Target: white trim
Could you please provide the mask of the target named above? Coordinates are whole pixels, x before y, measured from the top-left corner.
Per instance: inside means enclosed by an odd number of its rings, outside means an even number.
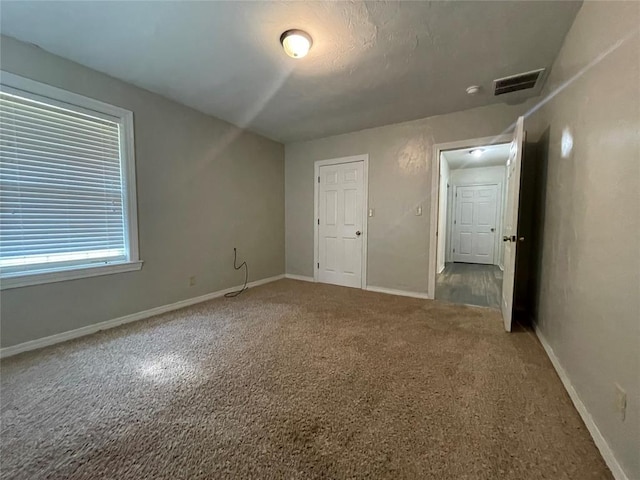
[[[39,274],[22,273],[24,280],[9,276],[2,280],[2,289],[94,276],[99,275],[139,270],[142,264],[139,255],[135,155],[134,132],[134,115],[129,110],[11,73],[0,70],[0,84],[6,90],[32,99],[44,101],[63,108],[70,109],[116,122],[120,127],[121,178],[123,183],[123,214],[126,225],[125,237],[127,256],[127,262],[97,267],[90,265],[81,265],[72,273],[62,268],[59,272],[50,272]],[[98,272],[97,268],[103,269]]]
[[[95,333],[99,331],[108,329],[183,308],[199,303],[224,296],[225,294],[239,290],[243,286],[240,285],[189,299],[179,301],[175,303],[158,307],[83,327],[73,330],[7,347],[0,349],[0,358],[5,358],[16,354],[41,348]],[[279,275],[251,282],[247,284],[247,288],[250,288],[276,281],[284,278],[284,274]]]
[[[35,94],[49,99],[55,104],[64,108],[70,106],[59,103],[63,102],[79,108],[90,115],[97,115],[104,119],[104,115],[108,115],[117,119],[125,116],[131,112],[123,108],[59,88],[24,77],[0,70],[0,84],[7,86],[25,93],[27,96]]]
[[[511,135],[504,134],[495,136],[478,138],[438,144],[433,144],[432,168],[431,191],[429,254],[429,259],[427,276],[428,286],[427,291],[430,298],[435,298],[435,291],[437,264],[437,227],[439,199],[440,155],[442,151],[465,148],[469,148],[493,144],[510,143],[513,139]]]
[[[368,237],[368,180],[369,158],[368,153],[359,155],[323,160],[314,161],[314,176],[313,180],[314,186],[314,216],[313,220],[314,230],[314,247],[313,278],[315,282],[318,282],[318,270],[317,266],[319,259],[319,243],[318,238],[319,232],[317,219],[319,218],[319,197],[318,180],[320,167],[330,165],[350,163],[363,161],[363,214],[362,231],[363,239],[361,277],[361,288],[365,290],[367,283],[367,263],[368,255],[367,251]]]
[[[564,386],[575,407],[586,426],[603,458],[616,480],[629,480],[622,467],[616,458],[609,445],[601,433],[598,427],[574,388],[569,377],[556,356],[552,348],[536,324],[534,325],[536,334],[540,342]]]
[[[314,283],[315,281],[313,277],[306,276],[293,274],[285,274],[285,278],[301,281],[311,282]]]
[[[123,210],[127,227],[127,232],[126,239],[130,262],[140,260],[139,253],[139,246],[137,208],[136,172],[135,159],[134,128],[134,120],[132,112],[127,112],[122,117],[122,125],[124,133],[121,138],[121,147],[122,151],[121,156],[125,161],[121,171],[121,177],[127,192],[123,201]]]
[[[411,297],[415,298],[424,299],[433,299],[427,293],[407,291],[403,290],[391,289],[382,287],[370,286],[366,286],[366,290],[368,291],[387,294],[399,296]]]
[[[20,272],[20,274],[15,276],[7,276],[0,279],[0,290],[4,290],[33,285],[49,283],[104,275],[136,271],[141,270],[143,262],[139,261],[129,262],[116,262],[109,264],[103,264],[91,266],[81,265],[83,266],[64,269],[54,270],[46,272]]]

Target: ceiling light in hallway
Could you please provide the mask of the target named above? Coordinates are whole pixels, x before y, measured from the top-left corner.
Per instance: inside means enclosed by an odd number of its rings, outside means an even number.
[[[477,158],[481,157],[484,151],[484,149],[478,148],[477,149],[473,149],[468,152],[473,156]]]
[[[467,88],[466,91],[467,94],[472,96],[477,94],[480,90],[480,87],[476,85],[472,85]]]

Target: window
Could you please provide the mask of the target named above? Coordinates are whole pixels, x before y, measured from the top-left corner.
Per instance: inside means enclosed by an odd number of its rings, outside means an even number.
[[[134,159],[133,152],[133,114],[123,109],[1,71],[0,82],[0,287],[7,288],[139,269],[142,265],[138,258]]]

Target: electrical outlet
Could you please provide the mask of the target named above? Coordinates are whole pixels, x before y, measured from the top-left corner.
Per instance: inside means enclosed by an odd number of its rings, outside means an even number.
[[[619,385],[615,383],[615,407],[616,411],[620,416],[621,421],[624,421],[626,417],[627,397],[626,391]]]
[[[190,276],[189,279],[189,286],[195,286],[196,284],[196,276]]]

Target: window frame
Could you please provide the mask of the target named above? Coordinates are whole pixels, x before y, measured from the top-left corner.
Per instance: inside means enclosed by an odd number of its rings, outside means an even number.
[[[139,257],[137,206],[133,112],[78,94],[0,70],[0,90],[45,103],[116,122],[120,125],[121,136],[120,147],[121,169],[121,179],[123,186],[123,213],[125,228],[125,248],[128,259],[102,263],[88,263],[45,268],[35,271],[22,271],[0,274],[0,290],[54,282],[140,270],[143,263]]]

